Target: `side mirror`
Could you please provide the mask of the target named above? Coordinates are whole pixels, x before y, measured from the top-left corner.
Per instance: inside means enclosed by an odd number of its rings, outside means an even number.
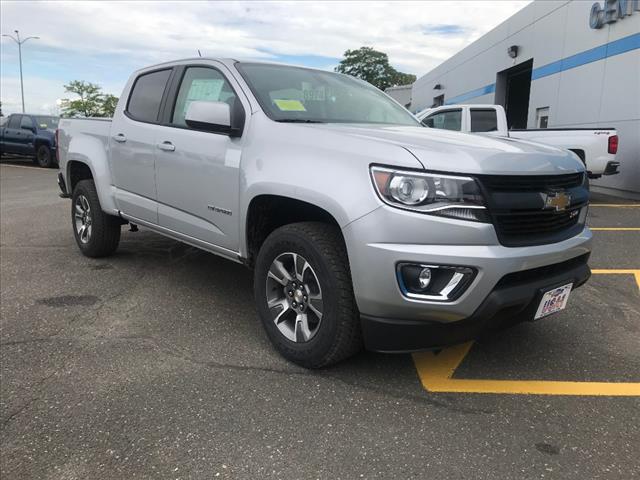
[[[187,110],[185,117],[186,124],[193,129],[228,134],[231,136],[240,136],[236,129],[232,128],[231,109],[226,102],[192,101]]]
[[[33,126],[29,126],[23,125],[25,126],[21,126],[22,131],[23,130],[27,130],[35,134],[36,132],[35,128]]]

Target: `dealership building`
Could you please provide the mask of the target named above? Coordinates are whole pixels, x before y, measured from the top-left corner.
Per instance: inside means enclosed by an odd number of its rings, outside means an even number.
[[[621,161],[620,174],[593,180],[592,185],[595,191],[640,198],[640,0],[606,0],[593,3],[579,0],[561,1],[536,1],[532,3],[418,80],[412,85],[410,110],[416,112],[428,107],[450,104],[499,104],[505,107],[510,128],[595,128],[616,127],[620,138],[617,160]]]

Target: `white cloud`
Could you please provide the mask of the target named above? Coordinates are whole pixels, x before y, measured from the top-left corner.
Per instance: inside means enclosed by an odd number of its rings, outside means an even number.
[[[35,113],[58,114],[56,100],[64,96],[64,90],[61,84],[45,78],[31,76],[24,79],[25,101],[25,111]],[[21,111],[20,81],[20,77],[7,77],[3,76],[1,88],[2,104],[2,110],[5,115],[11,113]]]
[[[206,55],[240,58],[267,59],[279,56],[316,56],[340,58],[345,50],[367,45],[388,53],[392,64],[400,70],[422,75],[526,5],[529,1],[499,2],[465,1],[401,2],[165,2],[58,2],[43,3],[2,1],[1,33],[11,32],[17,28],[26,35],[38,35],[42,38],[28,48],[47,50],[58,68],[81,71],[87,57],[93,68],[107,72],[122,64],[130,69],[166,60],[195,55],[198,48]],[[3,39],[2,58],[3,67],[15,57],[8,48],[7,39]],[[3,101],[8,106],[15,98],[5,99],[5,91],[13,92],[2,73]],[[429,26],[451,25],[459,28],[450,33]],[[126,80],[124,71],[117,80],[110,80],[118,89]],[[54,95],[55,88],[47,87],[42,90]]]

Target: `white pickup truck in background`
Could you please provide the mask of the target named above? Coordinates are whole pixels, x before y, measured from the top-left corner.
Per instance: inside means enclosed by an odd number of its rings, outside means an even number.
[[[568,128],[508,129],[507,118],[504,108],[499,105],[478,104],[474,105],[449,105],[426,109],[420,112],[416,116],[426,127],[473,133],[516,138],[545,144],[567,149],[573,152],[582,160],[586,167],[590,178],[598,178],[604,175],[613,175],[619,173],[620,162],[616,161],[616,155],[618,147],[618,138],[616,130],[612,128],[591,129],[587,128]]]

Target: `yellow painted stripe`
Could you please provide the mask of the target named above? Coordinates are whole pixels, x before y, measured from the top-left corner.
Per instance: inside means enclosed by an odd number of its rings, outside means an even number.
[[[589,227],[591,231],[640,231],[640,227]]]
[[[600,204],[590,203],[589,206],[592,207],[612,207],[617,208],[636,207],[634,208],[640,207],[640,204]]]
[[[640,290],[640,269],[592,269],[591,272],[593,274],[609,275],[610,274],[614,275],[623,274],[633,275],[636,281],[638,287]]]
[[[515,394],[560,395],[610,396],[640,396],[640,383],[620,382],[575,382],[528,380],[512,380],[452,379],[453,374],[471,348],[472,342],[448,348],[436,354],[429,352],[418,353],[413,355],[414,362],[423,387],[430,392]]]
[[[451,379],[439,383],[424,385],[427,390],[432,392],[473,393],[553,395],[578,396],[640,396],[640,383],[579,382],[543,381],[532,381],[480,380],[461,380]]]
[[[640,274],[640,269],[594,269],[590,271],[594,274]]]

